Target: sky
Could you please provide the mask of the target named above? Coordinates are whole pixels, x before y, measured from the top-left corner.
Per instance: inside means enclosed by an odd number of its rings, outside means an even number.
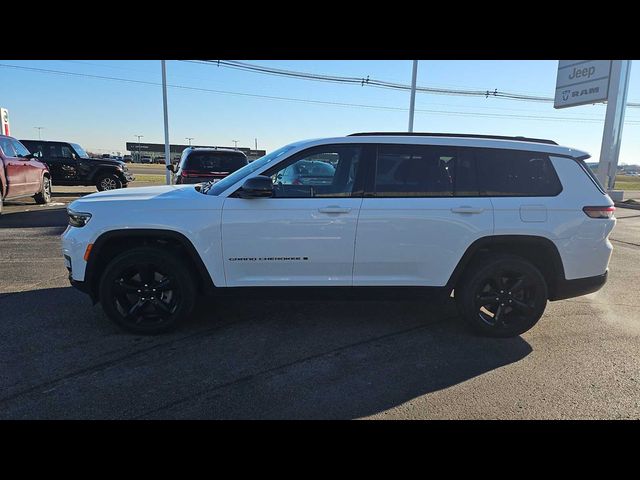
[[[193,144],[226,146],[253,147],[257,137],[258,148],[270,151],[290,142],[310,138],[341,136],[360,131],[407,131],[410,92],[355,85],[337,84],[267,75],[189,61],[167,61],[169,133],[171,143],[188,144],[186,137],[194,137]],[[35,126],[44,127],[41,133],[43,139],[75,142],[96,153],[125,153],[125,143],[138,141],[135,135],[143,135],[142,142],[164,143],[164,133],[160,61],[47,60],[43,61],[0,61],[1,84],[0,105],[9,110],[12,136],[21,139],[39,138]],[[515,135],[553,139],[560,144],[589,152],[593,161],[598,161],[606,106],[601,104],[555,110],[552,104],[510,100],[417,93],[414,131]],[[418,86],[504,91],[553,97],[558,60],[516,61],[512,60],[420,60],[417,81]],[[245,60],[250,63],[284,69],[341,76],[366,77],[406,84],[411,84],[412,62],[407,60],[353,61],[346,60],[260,61]],[[640,108],[627,108],[620,157],[620,164],[640,163]],[[640,102],[640,72],[632,64],[628,102]]]

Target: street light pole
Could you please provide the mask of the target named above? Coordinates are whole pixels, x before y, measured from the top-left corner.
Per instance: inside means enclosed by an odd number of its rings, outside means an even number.
[[[144,137],[142,136],[144,135],[134,135],[138,140],[138,163],[141,163],[141,159],[140,142],[140,138]]]
[[[409,133],[413,132],[413,128],[415,107],[416,82],[417,78],[417,73],[418,61],[414,59],[413,63],[412,82],[411,92],[410,107],[409,118],[408,131]]]
[[[43,127],[35,127],[33,128],[38,130],[38,137],[40,141],[41,139],[41,130],[45,128]]]
[[[161,60],[162,77],[163,95],[164,124],[165,144],[165,155],[166,175],[166,184],[169,185],[171,184],[171,172],[168,167],[171,165],[170,149],[169,138],[168,115],[167,87],[166,76],[166,60]]]
[[[189,146],[191,146],[191,140],[195,139],[193,138],[195,137],[185,137],[185,140],[186,138],[189,142]]]
[[[237,145],[238,141],[236,140],[232,140],[233,144],[234,142],[235,148],[237,151]]]

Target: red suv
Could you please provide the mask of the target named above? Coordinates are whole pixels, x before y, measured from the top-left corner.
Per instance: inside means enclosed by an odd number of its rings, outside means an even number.
[[[0,214],[2,210],[3,200],[12,200],[25,197],[33,197],[38,204],[45,204],[51,202],[51,176],[47,166],[34,158],[25,146],[13,137],[0,135]]]
[[[189,147],[184,150],[179,164],[176,170],[175,165],[167,165],[168,168],[176,173],[175,184],[192,184],[212,181],[216,182],[248,164],[247,156],[241,151],[231,149],[219,148]]]

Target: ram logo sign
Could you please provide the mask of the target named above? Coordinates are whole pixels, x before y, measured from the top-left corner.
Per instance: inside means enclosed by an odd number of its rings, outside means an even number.
[[[563,108],[606,101],[608,95],[611,60],[566,60],[559,62],[558,69],[554,107]]]

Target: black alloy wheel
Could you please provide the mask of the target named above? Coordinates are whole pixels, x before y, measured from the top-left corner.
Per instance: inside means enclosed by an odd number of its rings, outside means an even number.
[[[192,310],[195,299],[195,288],[185,266],[174,257],[161,250],[151,247],[141,247],[122,254],[112,261],[105,270],[100,285],[100,300],[107,315],[124,329],[137,333],[155,334],[170,330],[187,317]]]
[[[542,315],[546,306],[548,295],[545,279],[538,269],[528,261],[514,255],[502,255],[492,257],[472,268],[456,295],[465,319],[477,332],[491,336],[506,337],[520,335],[535,325]]]

